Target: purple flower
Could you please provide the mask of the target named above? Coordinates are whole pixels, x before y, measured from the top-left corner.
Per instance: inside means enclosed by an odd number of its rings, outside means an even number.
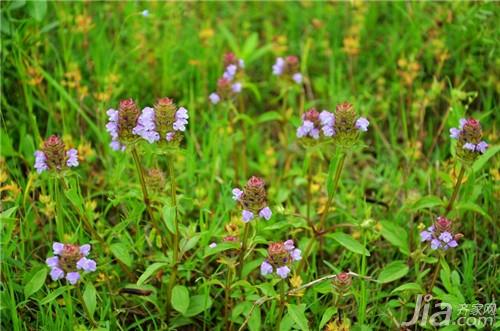
[[[52,268],[58,267],[59,263],[59,258],[58,256],[54,256],[46,259],[46,265]]]
[[[231,88],[234,93],[240,93],[242,89],[242,84],[238,82],[239,83],[236,83],[232,84]]]
[[[302,259],[301,254],[301,250],[299,249],[294,249],[291,253],[292,262],[293,261],[298,261]]]
[[[61,269],[57,267],[53,267],[50,272],[50,275],[53,281],[55,281],[64,277],[64,271]]]
[[[106,128],[109,133],[110,133],[112,140],[113,141],[109,144],[111,148],[116,151],[121,150],[121,151],[125,150],[125,146],[122,145],[119,141],[118,121],[119,117],[119,113],[117,110],[113,109],[109,109],[107,112],[109,122],[106,124]]]
[[[358,130],[365,132],[368,130],[369,122],[366,118],[362,117],[361,117],[356,121],[355,126]]]
[[[456,240],[451,240],[445,245],[444,249],[447,249],[449,247],[453,248],[458,246],[458,244]]]
[[[213,242],[209,245],[209,248],[213,248],[217,247],[217,243]]]
[[[259,211],[259,216],[267,220],[269,220],[271,218],[272,214],[272,212],[270,208],[268,207],[266,207]]]
[[[313,128],[309,133],[310,136],[314,139],[319,139],[319,136],[320,132],[317,128]]]
[[[175,133],[173,132],[167,132],[166,137],[165,137],[167,141],[172,141],[174,137]]]
[[[297,84],[301,84],[303,79],[303,78],[301,73],[297,73],[293,74],[292,78]]]
[[[434,250],[439,249],[437,248],[441,247],[441,241],[440,241],[437,239],[433,239],[431,242],[431,248]]]
[[[426,231],[422,231],[420,234],[421,238],[421,242],[428,241],[430,241],[432,238],[432,232]]]
[[[321,125],[326,126],[333,126],[335,123],[335,118],[334,114],[325,110],[323,110],[319,115],[319,119],[321,123]]]
[[[211,93],[209,96],[209,98],[212,104],[214,104],[214,105],[220,102],[220,96],[216,93]]]
[[[333,127],[334,126],[326,126],[326,125],[322,127],[323,134],[327,137],[331,137],[335,135],[335,131]]]
[[[456,128],[451,128],[449,132],[450,132],[450,138],[454,139],[458,139],[460,135],[461,132],[462,131]]]
[[[109,146],[114,150],[117,151],[124,151],[126,149],[125,145],[123,145],[118,141],[112,141]]]
[[[250,221],[254,218],[254,214],[252,212],[247,210],[243,210],[242,213],[242,217],[244,222],[246,223]]]
[[[486,142],[483,141],[479,142],[476,146],[476,150],[480,152],[481,153],[485,153],[489,145]]]
[[[66,152],[67,158],[68,156],[67,165],[69,167],[75,167],[79,165],[78,157],[78,153],[76,149],[71,149]]]
[[[261,272],[261,275],[265,276],[266,275],[271,274],[273,271],[273,266],[269,263],[267,261],[263,261],[260,268]]]
[[[285,67],[286,64],[284,59],[280,57],[279,56],[276,60],[276,62],[272,67],[273,76],[274,75],[279,76],[283,74]]]
[[[243,191],[237,188],[234,188],[232,191],[233,196],[233,200],[237,201],[241,201],[240,200],[243,194]]]
[[[460,130],[462,130],[464,126],[467,122],[467,119],[463,118],[459,120],[459,126]]]
[[[66,276],[67,281],[72,285],[75,285],[78,281],[80,278],[80,273],[78,272],[68,272]]]
[[[185,125],[188,124],[188,120],[186,120],[190,117],[188,116],[188,112],[184,107],[180,107],[177,111],[175,115],[175,121],[173,124],[173,129],[176,131],[185,131]]]
[[[223,75],[224,78],[230,80],[231,80],[235,77],[237,70],[237,66],[233,64],[232,64],[228,66],[227,66],[226,70]]]
[[[46,263],[51,269],[50,275],[53,281],[64,278],[65,274],[68,282],[73,285],[77,283],[80,278],[80,274],[77,270],[82,270],[87,272],[96,271],[96,262],[93,260],[86,257],[89,253],[92,247],[88,244],[80,246],[55,242],[53,245],[53,249],[55,256],[46,259]]]
[[[137,135],[148,141],[149,143],[153,143],[160,140],[160,134],[156,131],[155,114],[155,110],[150,107],[145,107],[142,111],[141,115],[138,117],[137,126],[133,128],[132,132]]]
[[[446,231],[447,232],[444,232],[439,235],[439,239],[445,243],[446,243],[450,242],[453,238],[453,237],[450,233]]]
[[[473,152],[475,151],[476,147],[476,145],[471,143],[466,143],[463,145],[463,149],[469,150]]]
[[[285,250],[289,251],[293,251],[295,248],[295,246],[293,240],[289,239],[290,240],[287,240],[283,243]]]
[[[63,252],[64,246],[64,244],[58,242],[54,242],[52,248],[53,248],[53,252],[55,255],[59,255]]]
[[[77,269],[82,270],[89,272],[95,271],[96,269],[96,263],[94,260],[83,257],[77,263]]]
[[[289,267],[285,266],[284,266],[277,268],[276,272],[282,279],[286,279],[288,276],[290,272],[290,271]]]
[[[41,151],[38,150],[34,153],[35,157],[35,161],[34,168],[38,171],[36,172],[41,173],[44,171],[48,170],[48,166],[46,162],[46,158],[45,154]]]
[[[303,124],[297,130],[297,137],[300,138],[307,136],[314,128],[314,123],[310,121],[306,120],[304,120]]]
[[[80,253],[81,253],[85,256],[87,256],[89,253],[91,249],[91,245],[89,244],[85,244],[81,246],[80,245],[79,251],[80,249]]]

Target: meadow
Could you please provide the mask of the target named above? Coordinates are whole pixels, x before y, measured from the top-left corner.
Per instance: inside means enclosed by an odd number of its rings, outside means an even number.
[[[17,0],[0,3],[1,57],[0,205],[1,235],[0,314],[2,330],[363,330],[492,330],[500,328],[496,306],[499,294],[499,212],[498,105],[500,88],[499,7],[495,2],[139,2],[54,2]]]

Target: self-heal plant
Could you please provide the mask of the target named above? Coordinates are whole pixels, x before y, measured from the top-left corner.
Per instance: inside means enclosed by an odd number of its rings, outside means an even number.
[[[263,179],[255,176],[252,176],[248,181],[243,190],[236,188],[232,190],[233,200],[238,201],[242,208],[242,220],[246,223],[254,219],[257,215],[265,220],[269,220],[273,214],[267,203],[267,195],[265,187],[265,183]]]
[[[238,59],[234,53],[230,52],[225,54],[224,59],[225,70],[222,76],[217,83],[217,90],[209,95],[209,99],[211,103],[215,105],[222,101],[232,101],[241,91],[243,86],[241,82],[244,68],[244,62],[242,59]]]
[[[112,141],[110,145],[113,150],[118,151],[124,151],[127,145],[136,141],[137,139],[136,133],[132,132],[137,125],[140,114],[138,106],[132,99],[121,100],[118,110],[112,108],[107,111],[107,113],[109,120],[106,126],[107,131],[111,134]]]
[[[263,261],[260,267],[261,274],[264,276],[269,274],[276,273],[280,278],[285,279],[290,275],[292,263],[298,261],[302,259],[301,250],[295,247],[293,240],[288,240],[284,242],[278,242],[269,244],[268,251],[268,255],[267,259]]]
[[[239,82],[233,82],[229,79],[224,77],[218,80],[217,84],[217,88],[216,92],[210,94],[209,97],[211,103],[215,105],[222,101],[232,101],[235,97],[237,95],[241,92],[242,88],[242,84]]]
[[[46,259],[46,264],[51,268],[50,275],[53,281],[65,278],[70,284],[74,285],[80,280],[81,276],[80,272],[92,272],[96,270],[96,262],[88,257],[91,249],[91,245],[87,244],[81,246],[70,244],[63,244],[58,242],[54,242],[52,247],[54,256]]]
[[[482,140],[482,130],[479,121],[471,118],[467,119],[462,118],[459,122],[459,128],[450,128],[450,137],[457,140],[457,156],[463,161],[467,163],[471,163],[481,154],[485,153],[488,147],[488,144]]]
[[[272,67],[272,71],[273,75],[277,76],[285,80],[294,82],[297,84],[302,84],[303,80],[303,77],[299,69],[299,61],[298,57],[294,56],[288,56],[284,58],[280,57],[277,58],[275,63]]]
[[[138,123],[133,129],[133,133],[141,137],[151,143],[159,142],[168,144],[169,145],[177,146],[181,141],[189,118],[187,109],[183,107],[177,107],[171,98],[160,98],[153,108],[149,107],[144,108],[141,114],[138,118]]]
[[[233,189],[232,193],[233,195],[233,199],[238,202],[242,209],[242,219],[245,224],[242,241],[242,246],[240,252],[238,270],[238,276],[241,277],[241,273],[244,261],[243,261],[246,250],[249,230],[249,222],[254,219],[257,215],[265,220],[269,220],[272,216],[272,212],[267,203],[267,194],[264,179],[255,176],[252,176],[242,190],[238,188]]]
[[[450,248],[454,248],[458,246],[458,240],[464,236],[460,233],[454,234],[452,230],[452,221],[440,215],[436,220],[433,225],[428,228],[420,233],[421,242],[430,242],[431,249],[435,250],[439,249],[446,250]]]
[[[73,148],[71,149],[66,149],[65,145],[62,139],[55,135],[53,135],[44,141],[42,149],[35,152],[35,162],[34,167],[39,174],[45,171],[50,171],[59,172],[72,167],[76,167],[79,165],[78,154],[77,150]]]

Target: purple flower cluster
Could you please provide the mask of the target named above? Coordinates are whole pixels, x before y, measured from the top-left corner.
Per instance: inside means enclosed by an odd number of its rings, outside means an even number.
[[[316,109],[312,108],[302,115],[302,124],[297,130],[296,134],[298,138],[303,138],[308,137],[317,140],[323,137],[333,137],[339,132],[345,132],[345,125],[343,120],[341,123],[336,123],[336,118],[334,114],[324,109],[320,114]],[[354,128],[359,131],[365,132],[368,130],[369,122],[366,118],[360,117],[354,121]]]
[[[152,143],[159,141],[161,138],[160,134],[157,130],[157,122],[159,126],[165,123],[158,123],[155,109],[150,107],[145,107],[139,117],[137,126],[133,130],[133,132],[149,142]],[[171,128],[167,128],[164,139],[169,142],[173,140],[176,132],[184,132],[188,123],[188,111],[183,107],[179,107],[175,112]]]
[[[232,190],[233,200],[238,201],[242,207],[242,220],[246,223],[254,219],[256,215],[268,221],[272,216],[272,211],[267,205],[267,199],[264,181],[261,178],[253,176],[249,180],[243,189],[235,188]]]
[[[486,152],[488,145],[484,140],[480,140],[482,135],[480,125],[478,121],[474,119],[466,119],[462,118],[459,122],[459,128],[450,128],[450,137],[459,141],[459,145],[461,145],[461,148],[467,150],[471,152],[481,153],[482,154]]]
[[[217,86],[217,91],[210,94],[209,97],[210,102],[214,105],[218,103],[222,100],[231,98],[235,95],[240,93],[242,89],[242,84],[237,79],[238,74],[243,71],[244,67],[244,61],[241,59],[237,59],[234,53],[227,53],[224,58],[225,70],[222,76],[218,81]]]
[[[458,240],[463,236],[460,234],[453,234],[451,230],[452,222],[444,217],[440,216],[433,225],[429,227],[425,230],[420,233],[421,242],[430,242],[431,248],[434,250],[439,249],[446,250],[449,248],[453,248],[458,246]]]
[[[119,133],[118,128],[119,114],[118,110],[117,110],[110,108],[112,109],[107,110],[106,114],[108,115],[108,123],[106,124],[106,128],[109,134],[111,135],[112,141],[110,144],[110,146],[113,150],[117,151],[119,150],[124,151],[125,149],[125,145],[121,144],[119,140]]]
[[[64,278],[72,285],[76,284],[79,280],[81,276],[79,271],[92,272],[96,270],[96,263],[94,260],[87,258],[88,255],[92,247],[88,244],[80,246],[55,242],[53,245],[53,252],[55,256],[46,259],[46,264],[51,268],[50,275],[54,281]]]
[[[48,170],[60,171],[67,167],[77,167],[79,164],[78,155],[78,151],[73,148],[66,151],[64,143],[58,136],[52,135],[45,141],[42,149],[35,151],[34,155],[35,157],[35,162],[34,167],[38,173],[41,173]]]
[[[268,250],[268,258],[264,261],[262,263],[260,267],[261,274],[265,276],[266,275],[271,274],[275,271],[278,276],[283,279],[287,278],[291,271],[290,267],[293,262],[298,261],[302,259],[301,250],[295,247],[293,240],[288,240],[284,242],[270,243]]]
[[[321,135],[328,137],[332,137],[335,133],[334,125],[335,123],[335,118],[333,114],[325,110],[320,113],[316,111],[316,109],[312,108],[302,115],[302,124],[297,130],[296,136],[299,138],[309,137],[315,139],[319,139]]]
[[[298,84],[302,84],[303,80],[303,75],[299,72],[298,63],[298,58],[295,56],[287,56],[286,58],[278,57],[275,63],[272,67],[272,71],[273,75],[278,76],[282,76],[287,77],[294,81],[294,82]]]

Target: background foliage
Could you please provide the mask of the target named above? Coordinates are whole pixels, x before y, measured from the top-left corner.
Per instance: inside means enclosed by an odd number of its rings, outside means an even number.
[[[132,97],[144,107],[167,95],[191,112],[183,152],[174,161],[157,156],[147,143],[140,145],[144,167],[166,169],[168,162],[175,162],[182,241],[182,259],[170,326],[209,330],[224,328],[224,308],[229,305],[229,324],[235,330],[248,318],[250,330],[271,329],[276,317],[276,302],[271,300],[249,312],[257,298],[275,295],[274,281],[258,275],[268,242],[294,238],[299,247],[305,247],[310,236],[305,221],[297,215],[306,213],[307,178],[304,148],[295,143],[294,133],[302,112],[310,107],[333,110],[336,104],[348,99],[372,124],[363,139],[364,147],[349,154],[328,222],[347,225],[326,236],[324,256],[314,253],[301,277],[303,283],[348,269],[370,279],[354,278],[348,293],[339,301],[329,281],[307,289],[302,297],[291,298],[281,329],[323,328],[335,316],[363,330],[393,329],[412,316],[416,295],[425,293],[438,256],[419,248],[418,225],[428,226],[447,204],[458,170],[448,132],[463,116],[479,118],[491,149],[471,167],[451,215],[465,236],[459,247],[446,256],[433,295],[454,305],[492,302],[498,293],[498,180],[497,133],[499,78],[498,36],[498,6],[494,3],[163,3],[159,2],[57,3],[13,1],[1,3],[1,73],[2,238],[1,325],[9,330],[58,330],[96,328],[118,330],[146,330],[166,328],[164,294],[170,266],[170,251],[160,247],[159,237],[144,217],[141,191],[130,154],[110,151],[105,110],[117,106],[120,99]],[[229,191],[255,173],[266,179],[273,219],[253,224],[252,253],[246,258],[245,279],[232,287],[232,300],[221,300],[227,268],[223,253],[208,250],[209,243],[221,240],[225,225],[240,218]],[[109,246],[107,250],[94,240],[92,254],[98,263],[98,272],[87,275],[79,288],[94,320],[93,326],[73,288],[46,280],[45,258],[50,255],[51,239],[81,244],[92,240],[81,224],[82,214],[90,220]],[[34,152],[48,135],[60,134],[68,144],[77,147],[82,160],[58,203],[49,180],[33,171]],[[231,50],[246,62],[245,89],[236,104],[237,116],[224,107],[209,105],[208,98],[223,70],[222,55]],[[282,90],[270,70],[277,56],[298,54],[306,81],[305,88],[288,92],[288,106],[282,110]],[[325,202],[328,169],[339,154],[327,145],[312,164],[313,215],[319,213]],[[151,185],[158,217],[169,223],[169,197],[165,185]],[[63,238],[53,238],[51,224],[57,212],[65,219]],[[126,287],[153,291],[150,296],[135,296],[119,292]],[[288,144],[283,146],[281,128],[288,127]]]

